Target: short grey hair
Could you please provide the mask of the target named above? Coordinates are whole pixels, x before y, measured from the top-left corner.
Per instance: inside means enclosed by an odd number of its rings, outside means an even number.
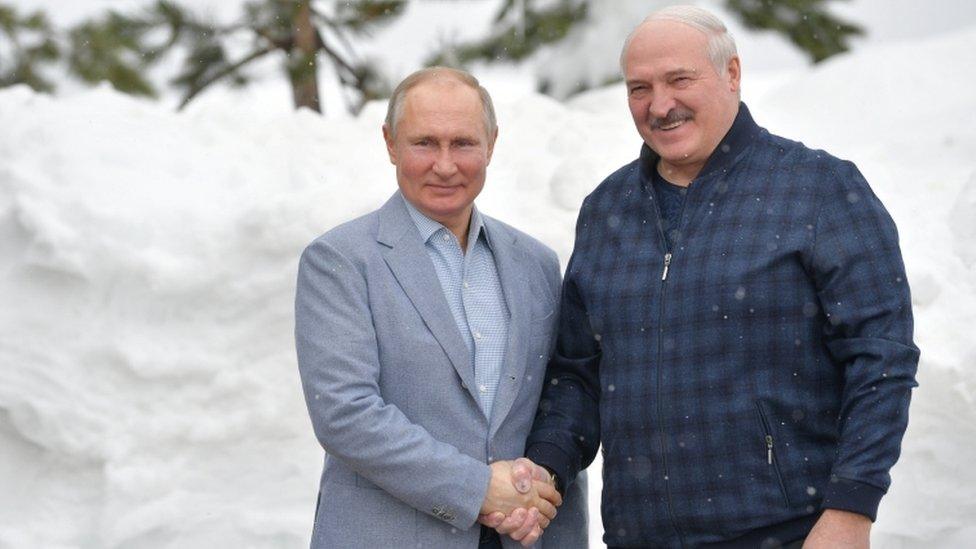
[[[708,37],[706,54],[718,74],[724,74],[727,70],[729,61],[738,54],[734,39],[722,21],[709,11],[695,6],[685,5],[675,5],[666,7],[647,16],[626,38],[620,56],[620,67],[623,72],[626,52],[638,30],[646,23],[652,21],[666,20],[679,22],[699,30]]]
[[[397,124],[402,116],[404,103],[407,92],[418,85],[428,81],[442,77],[452,78],[478,92],[482,105],[483,110],[484,124],[489,137],[493,136],[498,127],[493,103],[489,93],[474,76],[463,70],[441,66],[434,66],[419,70],[411,74],[401,81],[394,90],[389,100],[385,122],[391,137],[395,138]]]

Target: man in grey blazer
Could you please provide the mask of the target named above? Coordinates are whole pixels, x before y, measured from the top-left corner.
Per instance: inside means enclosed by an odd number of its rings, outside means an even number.
[[[561,277],[556,254],[533,238],[479,212],[472,202],[483,187],[497,132],[490,96],[470,74],[451,69],[432,67],[409,76],[393,91],[383,132],[400,189],[379,210],[335,228],[313,241],[304,251],[299,268],[296,302],[296,340],[300,373],[313,428],[326,453],[311,547],[411,547],[464,548],[530,545],[540,537],[545,546],[586,547],[585,483],[576,482],[563,499],[549,482],[533,480],[527,491],[514,489],[511,460],[522,455],[541,392],[545,366],[553,344]],[[504,537],[475,521],[493,513],[521,526]]]

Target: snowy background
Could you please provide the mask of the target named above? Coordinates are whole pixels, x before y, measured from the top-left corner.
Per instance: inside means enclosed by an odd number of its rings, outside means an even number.
[[[357,119],[343,113],[335,96],[325,95],[327,117],[290,110],[289,91],[275,78],[240,93],[215,88],[179,115],[173,98],[157,103],[121,95],[106,87],[91,89],[66,84],[55,98],[22,87],[0,90],[0,548],[305,547],[309,537],[321,458],[302,400],[293,347],[292,303],[298,254],[308,241],[336,224],[377,208],[396,187],[379,132],[385,106],[371,103]],[[855,51],[812,68],[780,37],[733,28],[744,63],[744,97],[761,126],[856,162],[897,221],[915,304],[917,342],[923,352],[903,453],[872,535],[876,549],[976,546],[976,276],[976,56],[976,3],[963,1],[856,0],[836,6],[837,12],[865,26],[870,35],[855,42]],[[566,44],[542,52],[523,66],[475,70],[496,97],[501,133],[480,208],[544,240],[566,261],[571,251],[574,220],[581,200],[608,172],[636,156],[640,142],[627,113],[622,85],[596,90],[562,103],[531,92],[534,74],[563,74],[567,86],[615,63],[623,32],[660,2],[601,2],[595,21]],[[416,3],[370,50],[394,75],[402,76],[445,37],[462,38],[493,13],[494,1]],[[45,6],[58,22],[106,8],[143,5],[136,1],[18,0],[21,7]],[[599,463],[592,468],[591,516],[593,545],[599,548]],[[218,16],[232,3],[209,1]]]

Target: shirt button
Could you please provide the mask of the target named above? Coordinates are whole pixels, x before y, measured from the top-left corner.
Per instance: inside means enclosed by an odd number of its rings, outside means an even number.
[[[481,333],[476,331],[474,334],[474,338],[479,340],[482,339],[482,335]]]
[[[442,238],[444,241],[448,241],[450,240],[450,236],[446,234],[444,234]]]
[[[487,387],[486,386],[482,384],[483,385],[479,385],[479,392],[484,393],[488,392],[487,391]]]
[[[469,288],[469,284],[465,279],[462,284],[465,289]]]

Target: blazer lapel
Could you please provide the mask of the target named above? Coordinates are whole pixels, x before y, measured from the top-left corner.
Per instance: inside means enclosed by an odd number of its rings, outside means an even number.
[[[399,191],[380,209],[377,241],[386,247],[383,257],[399,284],[423,319],[425,324],[447,355],[462,381],[464,386],[477,404],[479,398],[475,392],[474,370],[467,347],[462,339],[441,287],[436,273],[418,232],[403,203]]]
[[[528,332],[530,328],[526,304],[532,299],[524,275],[524,270],[528,264],[527,259],[513,236],[491,218],[483,216],[491,240],[493,253],[501,284],[510,315],[508,342],[501,374],[499,389],[495,397],[489,431],[489,437],[493,437],[511,409],[521,387],[527,359],[526,355]]]

